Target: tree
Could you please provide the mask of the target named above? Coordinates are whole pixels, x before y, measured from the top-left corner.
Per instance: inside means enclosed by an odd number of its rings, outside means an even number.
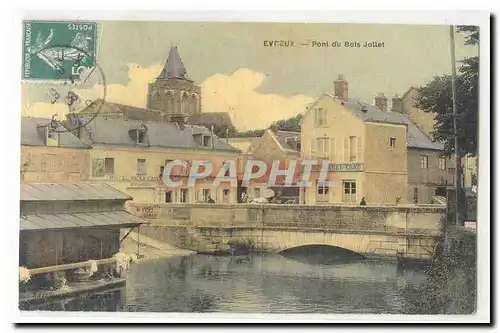
[[[302,114],[298,114],[297,116],[282,120],[277,121],[276,124],[278,128],[278,130],[287,131],[291,131],[300,132],[301,128],[300,126],[300,122],[303,116]]]
[[[260,137],[264,134],[265,130],[261,129],[257,129],[259,130],[250,130],[242,132],[239,132],[235,133],[234,137],[244,138],[247,137]]]
[[[237,131],[233,125],[229,125],[226,124],[222,125],[213,125],[213,130],[215,135],[216,135],[220,138],[233,137]]]
[[[479,64],[479,56],[462,59],[456,81],[457,132],[461,155],[464,156],[468,155],[473,156],[477,156],[477,144],[478,94]],[[445,149],[445,153],[448,157],[455,152],[452,102],[451,75],[443,75],[435,77],[426,85],[418,89],[419,94],[415,102],[415,106],[427,112],[432,112],[435,116],[436,124],[432,133],[433,139],[444,143]],[[465,45],[479,45],[479,28],[475,26],[458,26],[457,31],[465,35]]]
[[[302,114],[298,114],[297,116],[286,119],[278,120],[275,124],[278,130],[285,131],[289,131],[300,132],[301,128],[300,126],[300,122],[303,116]],[[234,131],[232,137],[261,137],[266,130],[264,129],[257,129],[240,132]]]

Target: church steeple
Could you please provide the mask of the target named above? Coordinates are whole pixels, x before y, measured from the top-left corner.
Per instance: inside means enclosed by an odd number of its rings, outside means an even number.
[[[195,84],[192,80],[188,78],[187,73],[178,51],[177,46],[171,45],[168,57],[163,69],[155,81],[148,84],[148,94],[147,105],[149,109],[159,110],[163,111],[166,115],[173,116],[187,116],[201,112],[201,87]]]
[[[187,75],[187,71],[183,63],[178,51],[177,46],[172,45],[169,52],[168,58],[163,69],[157,79],[158,80],[177,79],[181,79],[190,81]]]

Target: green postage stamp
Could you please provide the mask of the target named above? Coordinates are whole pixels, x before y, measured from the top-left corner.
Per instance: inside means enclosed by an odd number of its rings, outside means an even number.
[[[82,70],[92,68],[96,65],[97,47],[97,23],[88,21],[23,21],[23,56],[22,79],[27,80],[47,80],[52,81],[69,80],[78,80]]]

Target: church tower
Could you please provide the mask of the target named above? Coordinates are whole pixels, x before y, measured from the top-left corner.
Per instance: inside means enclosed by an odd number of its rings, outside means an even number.
[[[167,61],[163,69],[155,81],[148,84],[148,97],[147,106],[149,109],[162,110],[167,116],[174,117],[182,116],[187,117],[191,115],[201,113],[201,88],[188,78],[186,69],[180,57],[178,50],[176,46],[171,46]]]

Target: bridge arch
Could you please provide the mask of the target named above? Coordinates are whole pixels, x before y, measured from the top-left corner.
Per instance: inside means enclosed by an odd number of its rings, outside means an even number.
[[[363,255],[369,252],[371,238],[369,234],[361,233],[338,234],[330,232],[316,232],[298,231],[283,231],[273,233],[274,242],[277,252],[281,252],[289,249],[306,246],[312,247],[317,246],[326,246],[339,248],[344,250]]]
[[[335,246],[320,244],[308,244],[294,247],[279,251],[279,254],[287,258],[306,261],[310,263],[321,263],[325,264],[351,260],[359,260],[366,259],[365,255],[343,248]]]

